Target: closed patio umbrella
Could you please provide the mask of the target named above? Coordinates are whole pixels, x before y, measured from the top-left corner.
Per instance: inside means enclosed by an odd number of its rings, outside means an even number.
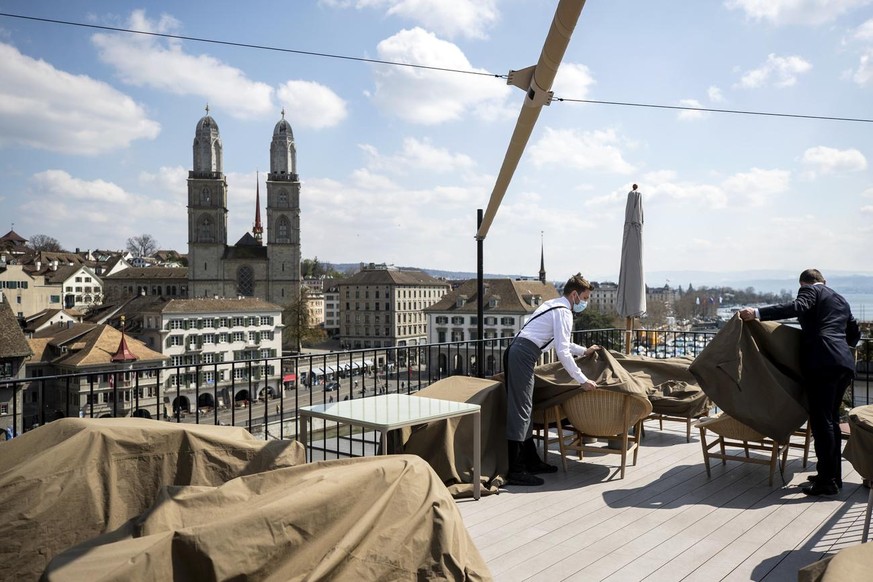
[[[626,332],[625,337],[626,353],[630,353],[633,324],[633,318],[642,315],[646,310],[646,289],[643,271],[642,237],[643,215],[641,193],[637,190],[638,186],[634,184],[627,197],[621,255],[621,260],[616,302],[618,314],[626,319]]]

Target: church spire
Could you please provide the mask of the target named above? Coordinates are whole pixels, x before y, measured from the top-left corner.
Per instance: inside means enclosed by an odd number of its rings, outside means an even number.
[[[546,273],[544,263],[544,248],[543,235],[543,231],[541,231],[541,262],[539,274],[539,279],[544,285],[546,282]]]
[[[259,244],[262,243],[263,228],[261,224],[259,190],[259,173],[256,171],[256,205],[255,220],[252,232],[255,239]]]
[[[125,317],[123,314],[120,319],[121,326],[121,337],[120,342],[115,354],[112,356],[111,361],[114,363],[123,363],[135,361],[139,358],[130,351],[127,345],[124,332],[125,322]]]

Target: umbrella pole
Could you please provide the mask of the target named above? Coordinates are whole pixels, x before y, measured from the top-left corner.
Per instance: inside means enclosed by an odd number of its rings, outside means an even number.
[[[631,353],[631,348],[633,324],[633,317],[626,317],[625,340],[625,353],[630,356]]]

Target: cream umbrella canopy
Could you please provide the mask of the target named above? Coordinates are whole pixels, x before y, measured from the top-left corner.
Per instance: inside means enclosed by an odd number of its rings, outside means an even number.
[[[638,186],[634,184],[627,197],[621,256],[620,270],[616,302],[618,314],[626,318],[625,347],[627,354],[631,349],[631,338],[634,318],[643,314],[646,310],[646,288],[643,271],[643,254],[642,243],[643,213],[641,193],[637,190]]]
[[[560,0],[537,64],[518,71],[510,71],[507,83],[525,90],[526,94],[520,113],[487,207],[478,227],[475,239],[482,241],[486,236],[530,137],[543,105],[549,105],[552,96],[551,87],[586,0]]]

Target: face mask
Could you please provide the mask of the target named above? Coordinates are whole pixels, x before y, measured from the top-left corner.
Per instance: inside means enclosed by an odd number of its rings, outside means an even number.
[[[577,303],[573,305],[573,311],[576,313],[580,313],[584,311],[587,306],[588,302],[580,299],[581,300]]]

